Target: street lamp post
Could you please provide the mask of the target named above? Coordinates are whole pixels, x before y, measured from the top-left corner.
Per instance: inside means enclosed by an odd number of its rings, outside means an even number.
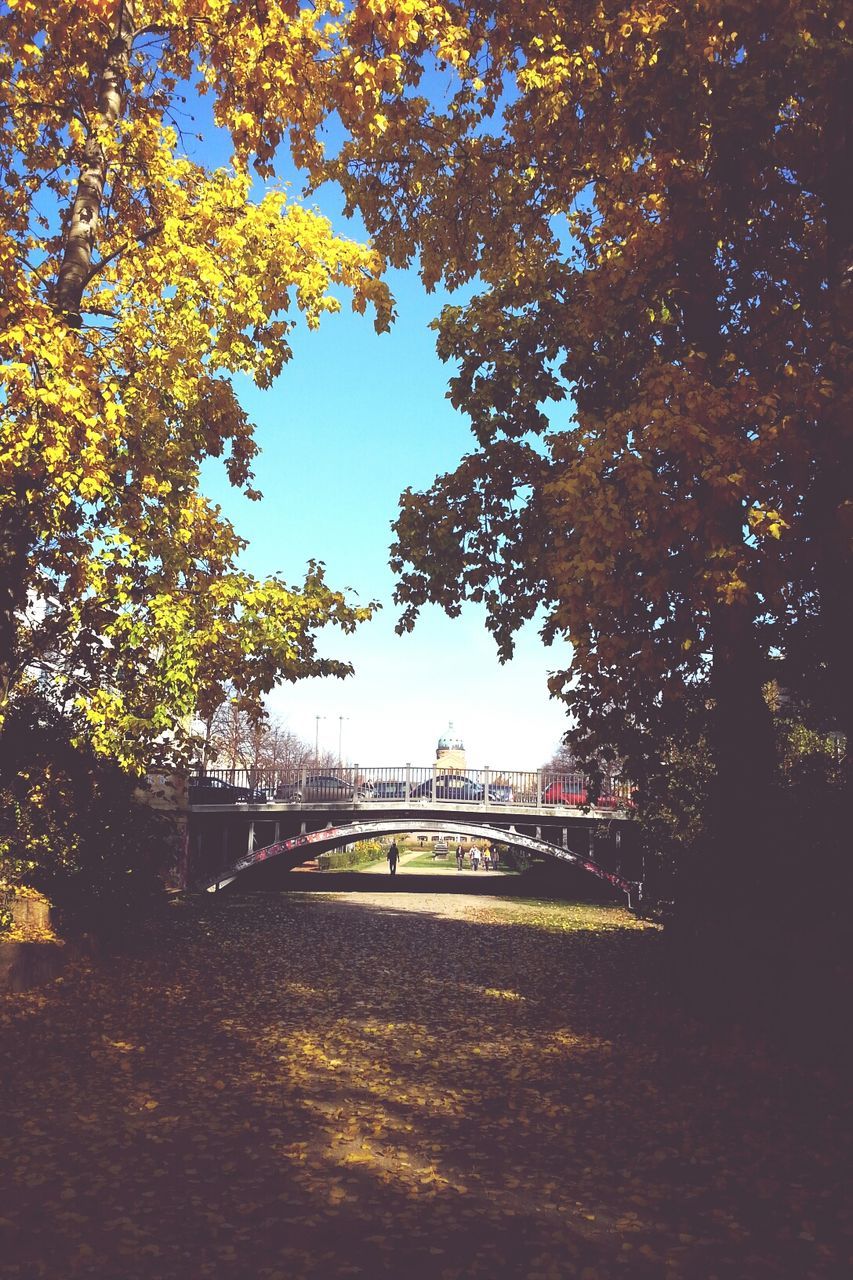
[[[344,721],[351,718],[347,716],[339,715],[339,742],[338,765],[340,770],[342,766],[342,726]]]
[[[319,765],[319,721],[327,718],[323,715],[315,715],[315,755],[314,757],[315,765]]]

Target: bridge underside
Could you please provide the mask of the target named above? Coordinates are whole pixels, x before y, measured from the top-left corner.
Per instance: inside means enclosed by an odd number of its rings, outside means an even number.
[[[500,843],[576,866],[625,894],[629,906],[637,904],[640,894],[640,884],[602,867],[590,857],[567,846],[568,829],[563,829],[563,845],[543,838],[539,831],[534,835],[482,821],[444,814],[440,817],[380,816],[373,818],[361,817],[359,821],[346,820],[343,816],[321,828],[254,846],[254,824],[250,827],[247,851],[213,876],[205,879],[202,887],[212,892],[234,881],[238,876],[263,863],[277,858],[292,866],[317,853],[376,837],[415,832],[445,833],[451,835],[465,835]],[[582,839],[589,828],[575,828],[573,834]]]

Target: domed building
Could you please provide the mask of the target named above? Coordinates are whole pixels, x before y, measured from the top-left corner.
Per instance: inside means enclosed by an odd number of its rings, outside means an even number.
[[[439,738],[436,750],[436,763],[444,774],[457,771],[464,772],[466,768],[465,748],[462,739],[454,731],[453,723],[449,722],[447,731]]]

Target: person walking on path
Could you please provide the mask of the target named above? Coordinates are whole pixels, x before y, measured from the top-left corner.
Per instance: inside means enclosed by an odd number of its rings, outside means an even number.
[[[396,875],[397,864],[399,857],[399,851],[396,842],[393,839],[388,852],[389,871],[392,876]]]
[[[480,853],[478,846],[474,845],[471,851],[472,870],[476,871],[479,869]]]
[[[457,870],[461,871],[463,867],[463,852],[461,844],[458,844],[456,848],[456,860]]]

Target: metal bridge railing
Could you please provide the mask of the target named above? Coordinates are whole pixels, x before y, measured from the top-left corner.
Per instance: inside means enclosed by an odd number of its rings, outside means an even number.
[[[631,783],[617,776],[605,777],[595,801],[590,781],[583,773],[545,770],[449,769],[437,764],[429,766],[381,766],[343,765],[330,769],[308,765],[297,767],[209,768],[188,777],[189,803],[229,804],[238,802],[312,804],[408,805],[462,803],[490,809],[505,806],[536,809],[552,807],[626,812],[633,808]]]

